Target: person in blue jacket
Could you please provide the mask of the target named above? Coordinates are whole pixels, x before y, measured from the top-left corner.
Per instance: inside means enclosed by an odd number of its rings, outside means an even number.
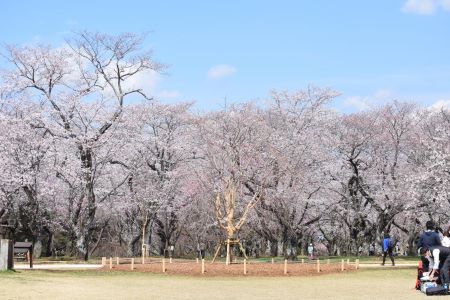
[[[393,254],[393,249],[395,245],[394,245],[393,241],[389,235],[390,234],[385,234],[383,242],[383,259],[382,266],[383,264],[384,266],[386,257],[388,254],[392,262],[392,266],[396,266],[395,265]]]

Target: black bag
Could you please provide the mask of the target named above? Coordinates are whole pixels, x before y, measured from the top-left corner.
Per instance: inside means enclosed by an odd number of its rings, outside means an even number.
[[[436,287],[431,287],[427,289],[426,290],[426,294],[427,296],[438,295],[447,295],[448,293],[446,289],[442,286],[438,286]]]

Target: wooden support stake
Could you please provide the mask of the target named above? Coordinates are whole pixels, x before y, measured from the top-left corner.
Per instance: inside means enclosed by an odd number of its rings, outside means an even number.
[[[109,265],[110,269],[112,269],[112,263],[113,265],[112,260],[113,260],[111,256],[110,258]]]
[[[134,270],[134,258],[131,258],[131,270]]]
[[[359,259],[356,259],[355,263],[355,267],[357,271],[359,267]]]
[[[206,260],[202,259],[201,268],[201,273],[204,274],[205,272],[205,261]]]
[[[199,263],[199,260],[200,259],[196,258],[196,263]]]
[[[244,259],[244,275],[248,274],[247,273],[247,259]]]
[[[320,259],[317,259],[317,272],[320,273]]]
[[[350,259],[347,259],[347,266],[351,265],[350,264]]]
[[[287,259],[285,259],[284,264],[284,273],[286,276],[287,272]]]
[[[116,264],[119,265],[119,257],[116,257]]]
[[[163,273],[167,272],[166,271],[165,262],[165,258],[163,258],[162,261],[162,265]]]
[[[105,266],[106,264],[106,257],[102,257],[102,266]]]
[[[171,265],[172,261],[172,257],[169,258],[169,262]]]
[[[272,258],[272,264],[274,264],[274,258]]]
[[[302,264],[304,264],[304,258],[302,258],[301,261]]]
[[[330,263],[330,259],[327,259],[327,265],[331,264]]]
[[[226,250],[227,251],[226,254],[226,265],[229,265],[231,263],[230,258],[231,260],[230,253],[230,244],[229,239],[227,239]]]
[[[344,259],[342,259],[341,262],[341,271],[344,271]]]

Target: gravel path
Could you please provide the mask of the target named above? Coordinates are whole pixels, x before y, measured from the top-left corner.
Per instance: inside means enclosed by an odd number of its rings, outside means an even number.
[[[46,270],[71,270],[90,269],[95,269],[100,268],[103,266],[100,264],[59,264],[56,263],[52,264],[35,264],[33,265],[33,269]],[[20,270],[24,270],[29,269],[29,265],[27,264],[15,264],[13,269]]]
[[[360,268],[402,268],[402,267],[406,268],[417,267],[418,265],[418,263],[400,263],[393,266],[389,263],[388,265],[388,263],[383,266],[379,263],[361,263],[359,264]]]

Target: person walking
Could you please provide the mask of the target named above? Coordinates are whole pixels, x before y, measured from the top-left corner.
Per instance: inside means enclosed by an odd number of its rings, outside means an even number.
[[[383,260],[381,265],[384,266],[385,264],[386,257],[388,254],[392,262],[392,266],[396,266],[395,265],[393,254],[393,249],[395,244],[389,234],[385,234],[383,242]]]
[[[446,231],[443,232],[443,237],[441,241],[442,246],[446,247],[450,247],[450,226],[449,226]]]
[[[312,243],[310,243],[307,249],[309,256],[310,259],[313,259],[313,252],[314,248]]]

